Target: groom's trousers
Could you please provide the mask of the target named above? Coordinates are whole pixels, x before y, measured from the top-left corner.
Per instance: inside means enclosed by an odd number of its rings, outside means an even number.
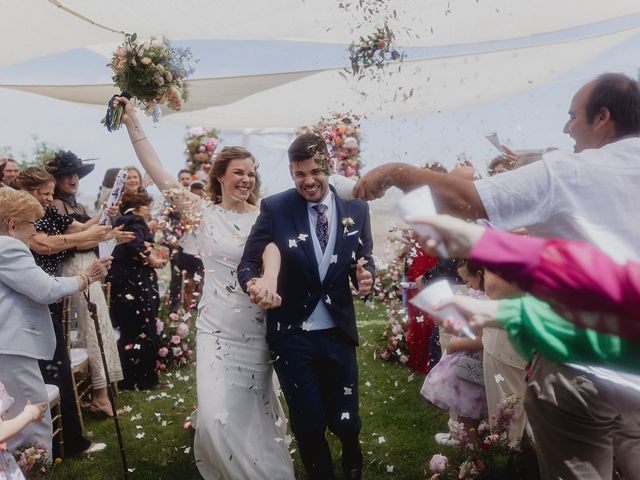
[[[289,408],[290,424],[299,448],[303,463],[310,479],[334,479],[334,475],[330,451],[325,436],[327,426],[342,442],[342,469],[346,472],[355,470],[360,471],[362,467],[362,454],[359,442],[361,424],[358,400],[358,371],[354,344],[338,327],[326,330],[306,331],[299,329],[286,336],[273,340],[269,345],[275,369]]]

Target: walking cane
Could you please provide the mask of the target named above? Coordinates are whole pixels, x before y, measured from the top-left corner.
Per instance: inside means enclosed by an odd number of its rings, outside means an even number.
[[[90,315],[93,320],[104,370],[106,379],[108,396],[113,412],[113,419],[115,426],[120,453],[124,474],[124,479],[127,480],[131,478],[127,463],[125,449],[119,422],[117,409],[114,396],[105,353],[101,332],[98,319],[97,307],[95,303],[91,302],[89,288],[87,288],[84,293]]]

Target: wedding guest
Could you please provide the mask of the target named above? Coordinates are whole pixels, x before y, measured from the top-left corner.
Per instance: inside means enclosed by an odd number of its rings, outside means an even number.
[[[10,158],[8,158],[0,162],[0,186],[9,186],[17,176],[19,172],[19,166],[17,162]]]
[[[16,461],[12,452],[6,449],[5,442],[14,436],[31,423],[42,420],[48,407],[48,403],[33,404],[29,402],[26,403],[22,412],[16,416],[10,419],[3,418],[7,411],[14,404],[14,399],[10,397],[1,381],[0,384],[0,477],[4,480],[24,480],[24,476],[21,471]]]
[[[449,213],[466,218],[488,218],[494,226],[508,231],[525,226],[530,234],[586,241],[593,244],[620,262],[639,259],[640,209],[636,208],[635,188],[640,181],[640,90],[636,81],[621,74],[607,73],[584,85],[572,99],[564,131],[575,141],[574,154],[557,151],[544,155],[543,160],[506,173],[476,182],[448,177],[404,164],[392,163],[374,169],[363,176],[354,188],[354,197],[367,199],[378,198],[392,185],[407,190],[426,184],[430,186],[440,213]],[[633,477],[640,468],[640,423],[635,406],[640,402],[640,377],[606,369],[554,363],[539,357],[532,371],[525,399],[525,406],[534,434],[543,478],[582,479],[585,471],[594,477],[609,478],[612,474],[614,462],[623,475]]]
[[[189,170],[185,169],[183,169],[178,172],[178,180],[180,184],[186,188],[189,188],[193,179],[191,174]]]
[[[28,401],[48,404],[48,398],[43,378],[38,365],[38,359],[51,360],[56,348],[56,339],[53,325],[47,305],[73,292],[84,290],[92,283],[105,277],[111,259],[98,259],[74,277],[51,277],[37,266],[28,248],[29,239],[35,234],[35,222],[43,215],[43,209],[39,202],[26,192],[0,188],[0,333],[0,381],[15,397],[15,402],[7,411],[7,417],[17,416]],[[8,441],[9,450],[14,450],[24,444],[39,441],[51,451],[52,432],[50,415],[47,409],[43,421],[29,424]]]
[[[79,188],[79,180],[94,170],[94,164],[86,164],[71,151],[59,151],[47,163],[45,167],[48,172],[53,175],[56,181],[53,204],[63,216],[69,217],[79,223],[89,225],[96,224],[101,213],[92,218],[88,214],[85,207],[75,199]],[[94,323],[90,317],[85,296],[76,292],[73,297],[73,303],[77,312],[79,343],[86,346],[88,352],[92,386],[92,398],[88,408],[96,416],[112,416],[113,412],[107,394],[107,385]],[[93,284],[89,290],[91,301],[96,304],[103,345],[111,380],[117,382],[123,378],[122,369],[104,292],[100,284]],[[63,275],[70,276],[90,265],[97,257],[95,247],[82,247],[68,250],[63,265]]]
[[[522,401],[526,390],[526,367],[528,359],[519,354],[512,345],[506,332],[502,329],[486,328],[481,331],[483,350],[483,370],[485,389],[489,414],[489,422],[492,432],[496,427],[496,408],[500,401],[512,396],[519,400],[514,407],[514,414],[508,430],[509,438],[509,445],[513,448],[519,448],[527,421]],[[506,281],[486,267],[484,273],[484,287],[487,298],[494,300],[517,298],[524,294],[514,283]]]
[[[117,246],[113,252],[113,264],[107,279],[111,284],[111,311],[120,330],[121,335],[118,344],[123,367],[124,377],[118,386],[123,389],[137,389],[144,390],[158,387],[160,383],[156,370],[156,362],[158,338],[156,322],[159,306],[158,278],[155,269],[163,267],[168,259],[160,257],[153,249],[153,239],[147,223],[150,213],[151,198],[146,191],[125,191],[120,202],[121,216],[117,218],[116,225],[123,225],[125,231],[131,232],[136,236],[133,241]]]
[[[142,179],[143,177],[140,171],[137,167],[128,165],[121,168],[127,171],[127,175],[126,179],[124,183],[124,192],[135,192],[143,187]]]
[[[449,412],[455,421],[462,423],[472,442],[477,442],[477,429],[480,421],[486,419],[488,414],[484,382],[481,371],[482,359],[482,342],[480,337],[474,340],[460,337],[453,337],[449,341],[439,362],[427,375],[421,389],[421,394],[434,405]],[[458,375],[458,365],[462,359],[475,364],[477,373],[473,379],[465,378]],[[436,440],[445,444],[449,443],[446,434],[439,434]]]

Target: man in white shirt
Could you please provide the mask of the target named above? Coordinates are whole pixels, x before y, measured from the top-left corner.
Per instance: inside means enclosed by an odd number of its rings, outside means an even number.
[[[640,260],[640,209],[637,205],[637,190],[640,180],[640,92],[636,82],[620,74],[605,74],[581,88],[573,98],[569,112],[570,118],[563,130],[575,140],[574,154],[556,151],[545,155],[542,161],[490,178],[472,182],[402,164],[388,164],[368,172],[354,188],[354,197],[368,200],[381,196],[388,187],[394,185],[406,191],[425,184],[430,186],[440,213],[449,213],[465,218],[488,218],[495,227],[508,230],[524,227],[533,235],[586,241],[595,245],[618,261]],[[626,478],[636,478],[640,469],[640,377],[622,374],[608,370],[555,364],[541,358],[535,365],[525,399],[525,405],[534,433],[542,476],[547,479],[589,479],[612,478],[613,460]]]

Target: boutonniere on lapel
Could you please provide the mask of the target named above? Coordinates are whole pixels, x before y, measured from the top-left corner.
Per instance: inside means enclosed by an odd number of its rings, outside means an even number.
[[[349,228],[355,225],[355,224],[354,220],[350,217],[344,217],[341,219],[341,223],[343,227],[343,238],[347,236],[349,236],[354,233],[353,232],[349,232]]]

